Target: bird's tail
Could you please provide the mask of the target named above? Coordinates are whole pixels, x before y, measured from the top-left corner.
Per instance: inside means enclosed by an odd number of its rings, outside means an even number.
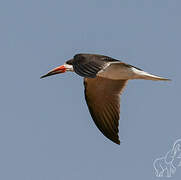
[[[147,80],[160,81],[171,81],[171,79],[165,78],[151,74],[142,70],[134,68],[132,69],[136,75],[136,79],[143,79]]]
[[[146,72],[145,71],[145,75],[142,76],[142,79],[148,80],[159,81],[171,81],[171,79],[165,78],[158,76],[150,74]]]

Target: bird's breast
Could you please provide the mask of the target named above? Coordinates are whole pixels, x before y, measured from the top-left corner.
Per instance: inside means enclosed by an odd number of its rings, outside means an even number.
[[[100,71],[97,75],[97,76],[102,77],[109,79],[117,80],[130,79],[135,79],[135,74],[132,69],[131,67],[124,65],[126,64],[118,63],[113,63],[111,64],[104,69]]]

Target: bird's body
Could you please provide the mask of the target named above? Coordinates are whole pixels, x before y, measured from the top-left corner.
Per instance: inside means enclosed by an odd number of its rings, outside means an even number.
[[[45,75],[40,78],[43,78],[52,75],[68,71],[71,71],[76,73],[84,78],[85,94],[85,98],[91,115],[96,125],[99,129],[104,135],[115,143],[120,144],[118,133],[119,131],[118,129],[120,113],[120,96],[128,80],[133,79],[137,79],[156,80],[154,81],[161,80],[168,81],[169,79],[164,78],[150,74],[138,68],[107,56],[92,54],[76,54],[73,59],[67,61],[65,64],[54,69]]]

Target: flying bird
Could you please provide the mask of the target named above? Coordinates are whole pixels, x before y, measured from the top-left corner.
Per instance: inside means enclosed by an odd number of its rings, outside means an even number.
[[[84,78],[84,85],[85,89],[84,92],[89,111],[97,127],[105,136],[116,144],[120,144],[120,142],[118,134],[119,130],[118,128],[119,124],[120,112],[120,96],[128,81],[132,79],[141,79],[157,81],[169,81],[170,79],[163,78],[146,72],[141,69],[113,58],[107,56],[95,54],[76,54],[73,58],[65,62],[65,64],[57,67],[41,77],[42,78],[60,73],[64,73],[68,71],[73,72]]]

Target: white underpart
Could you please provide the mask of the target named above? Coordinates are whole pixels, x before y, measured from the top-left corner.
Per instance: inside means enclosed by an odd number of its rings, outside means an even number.
[[[70,71],[73,72],[74,70],[73,71],[73,66],[68,64],[64,64],[64,65],[66,69],[66,71]]]
[[[139,79],[156,80],[169,80],[158,76],[153,75],[143,71],[136,68],[127,66],[123,63],[117,62],[113,62],[115,63],[108,63],[105,67],[104,69],[99,72],[98,72],[97,76],[103,77],[105,78],[117,80],[126,79]]]

